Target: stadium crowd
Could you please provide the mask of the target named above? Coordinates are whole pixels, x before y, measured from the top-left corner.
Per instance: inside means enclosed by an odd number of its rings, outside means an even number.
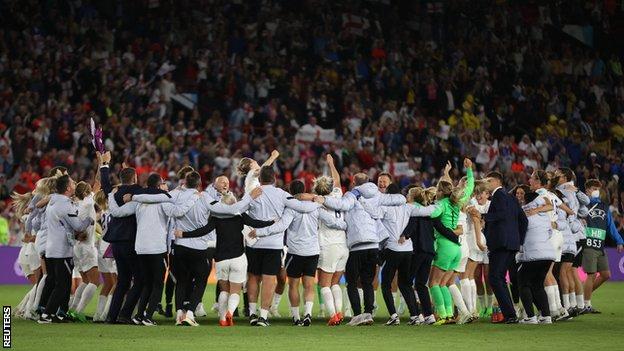
[[[322,154],[328,150],[334,155],[344,187],[359,169],[388,171],[399,178],[398,184],[434,184],[447,159],[458,167],[463,155],[476,159],[477,173],[500,169],[510,187],[526,182],[533,169],[573,168],[582,184],[591,177],[605,182],[605,194],[622,226],[620,193],[624,190],[622,150],[624,135],[624,85],[620,56],[603,54],[569,40],[557,40],[548,29],[584,15],[594,23],[603,23],[615,10],[599,2],[592,8],[562,4],[548,6],[453,2],[438,8],[439,3],[389,5],[382,1],[327,2],[314,0],[298,6],[286,1],[176,1],[175,6],[158,1],[100,4],[83,1],[4,1],[0,9],[3,25],[0,35],[0,191],[3,217],[10,219],[10,244],[19,245],[18,222],[10,213],[10,192],[25,193],[54,165],[67,166],[73,179],[94,180],[95,158],[88,130],[90,116],[103,126],[107,148],[114,150],[116,172],[124,162],[137,168],[141,184],[153,170],[175,185],[173,170],[189,164],[199,171],[205,184],[222,172],[230,177],[234,192],[240,195],[242,182],[232,170],[242,156],[264,161],[274,147],[283,155],[276,164],[280,185],[301,177],[309,188],[314,177],[327,169]],[[321,129],[335,131],[326,138],[294,142],[294,135]],[[175,101],[177,93],[191,93],[195,98],[188,109]]]
[[[132,3],[3,1],[0,56],[2,196],[6,213],[10,196],[16,213],[11,225],[20,236],[9,241],[24,242],[18,261],[32,286],[15,313],[43,324],[87,320],[84,312],[104,278],[93,322],[153,326],[164,290],[167,317],[171,317],[175,290],[175,325],[199,326],[194,314],[205,314],[201,303],[213,257],[218,281],[217,306],[220,326],[232,326],[242,294],[250,325],[269,326],[287,282],[290,311],[295,326],[310,326],[316,286],[329,325],[339,325],[350,315],[349,325],[371,325],[374,317],[377,270],[381,270],[381,290],[390,317],[385,325],[396,325],[407,308],[410,325],[466,324],[487,316],[495,323],[549,324],[599,311],[592,306],[591,295],[611,277],[604,247],[610,239],[622,250],[620,205],[624,110],[624,84],[620,60],[562,38],[552,31],[586,10],[593,24],[603,23],[618,11],[609,1],[587,8],[559,3],[545,6],[484,2],[424,2],[354,1],[345,3],[268,1],[247,2],[183,1],[167,4],[154,0]],[[90,129],[91,118],[104,129],[104,150],[94,151]],[[584,283],[579,279],[579,266],[589,275]],[[338,283],[345,272],[346,296]]]

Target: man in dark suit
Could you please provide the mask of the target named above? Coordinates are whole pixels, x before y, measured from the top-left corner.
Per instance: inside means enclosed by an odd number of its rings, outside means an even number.
[[[525,234],[528,223],[527,219],[517,200],[503,189],[503,176],[498,172],[490,172],[487,176],[492,195],[489,209],[485,216],[485,228],[484,232],[489,250],[489,277],[491,285],[505,319],[504,322],[510,324],[519,323],[505,279],[506,273],[515,254],[520,249],[521,237]]]

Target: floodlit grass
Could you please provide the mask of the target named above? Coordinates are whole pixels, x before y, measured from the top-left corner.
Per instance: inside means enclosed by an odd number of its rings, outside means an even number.
[[[373,327],[327,327],[323,319],[315,319],[312,326],[308,328],[291,326],[288,317],[273,321],[270,328],[250,327],[244,319],[238,319],[234,328],[222,328],[217,325],[216,316],[209,312],[209,318],[199,318],[200,327],[175,327],[171,321],[157,317],[158,327],[146,327],[91,324],[65,324],[39,325],[31,321],[12,318],[13,348],[17,350],[39,350],[43,351],[62,350],[173,350],[177,351],[196,350],[230,349],[245,350],[249,349],[264,350],[339,350],[343,349],[374,350],[445,350],[482,349],[547,350],[564,349],[573,351],[585,349],[602,350],[614,350],[622,348],[619,332],[624,320],[624,304],[621,298],[624,288],[624,283],[607,283],[599,290],[593,299],[594,305],[604,312],[599,315],[585,315],[569,321],[546,326],[494,325],[481,320],[470,325],[430,326],[414,327],[405,325],[390,327],[382,326],[388,316],[380,296],[380,309]],[[0,300],[2,304],[15,306],[26,292],[28,286],[0,286]],[[214,287],[209,285],[204,300],[207,310],[214,300]],[[287,304],[284,297],[280,307],[282,315],[287,317]],[[94,313],[96,298],[87,309],[87,314]]]

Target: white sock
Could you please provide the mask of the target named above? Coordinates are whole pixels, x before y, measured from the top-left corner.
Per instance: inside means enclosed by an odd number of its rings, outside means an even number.
[[[107,300],[107,296],[103,295],[99,295],[96,312],[94,316],[93,317],[94,320],[104,320],[105,318],[104,312],[105,310]]]
[[[35,300],[34,306],[35,308],[39,307],[40,302],[42,293],[45,285],[46,277],[47,279],[47,274],[44,274],[42,278],[37,285],[36,295]]]
[[[476,282],[474,279],[470,279],[470,284],[472,303],[471,302],[472,307],[472,311],[470,312],[476,313],[477,311],[477,293]]]
[[[402,294],[399,294],[399,308],[403,308],[408,306],[407,305],[405,300]]]
[[[570,308],[575,308],[577,307],[577,303],[576,296],[575,292],[571,292],[569,295],[569,302]]]
[[[233,293],[229,295],[227,305],[227,309],[232,315],[238,306],[240,301],[240,295],[237,293]]]
[[[82,292],[83,292],[87,285],[83,282],[82,281],[75,291],[73,299],[72,300],[70,296],[71,303],[69,305],[69,309],[72,310],[76,310],[77,307],[80,302],[82,296]]]
[[[558,310],[560,310],[563,308],[561,298],[559,287],[558,285],[553,285],[554,289],[556,306],[557,306]]]
[[[570,308],[570,294],[563,294],[562,297],[563,298],[562,300],[563,306],[566,310]]]
[[[345,311],[351,309],[351,303],[349,298],[348,293],[346,286],[343,288],[345,289],[341,288],[341,289],[343,293],[343,295],[342,293],[344,303],[346,307],[345,306]]]
[[[271,307],[272,308],[278,309],[280,303],[282,296],[283,295],[275,293],[273,296],[273,301]]]
[[[25,312],[26,310],[26,306],[31,293],[30,289],[24,296],[22,300],[20,302],[16,307],[16,310],[20,312]]]
[[[106,319],[108,315],[109,310],[111,303],[113,295],[112,291],[107,297],[106,302],[105,308],[104,309],[104,313],[102,317],[102,319]]]
[[[37,285],[33,285],[32,287],[27,294],[28,298],[26,302],[25,309],[25,313],[26,311],[29,315],[31,313],[34,308],[34,303],[36,296]]]
[[[186,318],[188,318],[192,320],[196,319],[194,317],[194,312],[190,310],[189,309],[186,313]]]
[[[363,297],[363,290],[362,288],[358,288],[358,293],[360,301],[361,305],[362,304],[364,300]]]
[[[250,315],[253,315],[258,313],[257,310],[257,303],[253,303],[249,302],[249,311]]]
[[[557,316],[556,311],[558,311],[555,295],[554,286],[545,286],[545,290],[547,295],[549,306],[549,308],[551,312],[551,316]]]
[[[495,298],[494,294],[489,294],[487,295],[488,299],[487,304],[488,302],[488,307],[492,308],[494,305]]]
[[[305,311],[304,316],[307,315],[312,315],[313,306],[314,302],[312,301],[306,301],[305,304]]]
[[[465,303],[460,291],[456,284],[451,284],[448,288],[450,292],[456,307],[457,307],[461,314],[467,314],[468,310]]]
[[[577,294],[576,297],[577,304],[577,308],[579,308],[581,309],[585,307],[584,299],[584,295],[582,294]]]
[[[70,296],[68,304],[68,309],[70,309],[71,311],[73,303],[75,296],[74,294],[70,294]]]
[[[461,294],[464,300],[468,312],[472,312],[473,310],[471,293],[471,289],[470,280],[466,278],[459,281]]]
[[[333,317],[336,312],[334,298],[332,291],[332,289],[328,287],[322,287],[320,290],[321,295],[324,302],[324,307],[328,317]]]
[[[392,292],[392,297],[395,304],[397,303],[397,299],[399,294],[398,292]]]
[[[266,319],[268,319],[268,315],[269,311],[265,309],[262,309],[261,307],[260,312],[260,317]]]
[[[80,313],[82,313],[86,307],[90,302],[97,291],[97,287],[96,285],[92,283],[88,283],[86,287],[83,290],[80,301],[79,302],[76,311]]]
[[[299,320],[300,318],[299,306],[293,307],[291,306],[290,308],[292,316],[293,316],[294,320]]]
[[[591,300],[584,300],[584,303],[585,307],[592,307]]]
[[[332,286],[331,287],[331,292],[332,292],[335,309],[336,312],[342,312],[343,306],[342,296],[342,291],[339,285],[334,285]]]
[[[228,292],[224,291],[221,291],[218,297],[218,307],[219,317],[221,321],[224,321],[228,303]]]
[[[477,295],[477,297],[479,304],[480,308],[483,309],[487,308],[486,303],[486,295]]]

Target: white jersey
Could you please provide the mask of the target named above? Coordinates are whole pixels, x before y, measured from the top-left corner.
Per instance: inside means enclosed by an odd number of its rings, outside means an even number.
[[[82,200],[78,201],[78,217],[81,219],[92,218],[95,224],[96,214],[94,206],[94,194],[92,193],[86,197]],[[83,242],[84,244],[95,247],[95,243],[96,239],[95,236],[95,225],[90,225],[86,230],[87,238]]]
[[[346,231],[342,230],[335,229],[328,227],[323,221],[319,221],[319,228],[318,232],[319,236],[319,243],[321,248],[325,246],[337,244],[347,246]],[[344,218],[344,213],[337,211],[332,210],[325,208],[321,208],[320,211],[324,211],[339,218]],[[331,193],[327,196],[338,198],[341,198],[343,194],[341,188],[335,187]]]

